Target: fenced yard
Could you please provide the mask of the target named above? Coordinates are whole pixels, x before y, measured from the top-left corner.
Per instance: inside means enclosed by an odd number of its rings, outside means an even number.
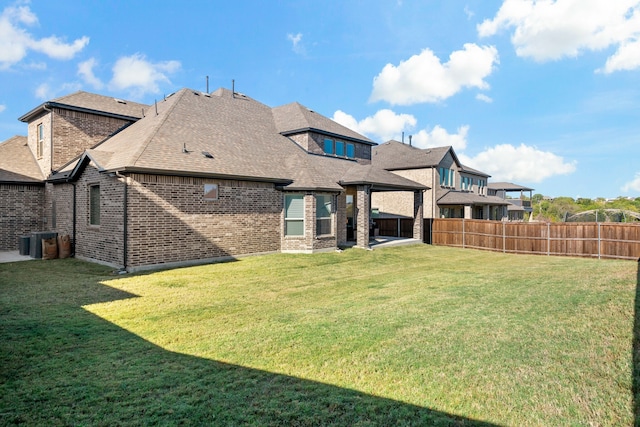
[[[537,426],[637,424],[638,355],[638,264],[632,261],[516,255],[428,245],[416,245],[367,251],[355,249],[310,256],[282,254],[248,258],[241,261],[117,277],[108,268],[71,259],[0,265],[0,425],[292,425],[383,426],[394,425]]]
[[[554,255],[636,260],[640,259],[640,224],[598,223],[534,223],[493,221],[462,219],[436,219],[424,221],[427,228],[431,226],[431,234],[432,244],[468,248],[482,249],[508,253]],[[427,221],[433,221],[430,225]]]

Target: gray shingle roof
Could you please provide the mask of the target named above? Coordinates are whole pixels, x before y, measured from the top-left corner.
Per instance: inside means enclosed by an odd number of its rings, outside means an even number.
[[[273,109],[246,96],[223,89],[207,94],[187,89],[183,89],[157,104],[157,116],[153,107],[146,116],[94,148],[86,151],[83,161],[88,158],[94,161],[101,170],[158,173],[240,179],[252,179],[279,183],[289,190],[309,190],[342,191],[341,183],[346,179],[349,184],[368,183],[391,188],[424,189],[424,186],[375,167],[365,167],[352,160],[309,154],[279,131]],[[316,124],[330,119],[315,118]]]
[[[392,140],[374,147],[372,151],[372,163],[378,167],[389,170],[412,169],[437,166],[448,152],[451,151],[455,159],[457,159],[450,146],[422,149],[398,142]]]
[[[488,184],[488,187],[493,190],[516,191],[534,191],[534,189],[526,187],[516,184],[508,182],[494,182]]]
[[[45,107],[58,107],[90,112],[105,115],[117,116],[121,117],[138,119],[143,116],[143,110],[146,111],[151,107],[147,105],[115,98],[82,91],[80,91],[45,102],[19,118],[22,122],[28,122],[32,118],[43,112]]]
[[[0,144],[0,182],[31,183],[43,182],[44,178],[37,162],[27,144],[27,137],[23,136],[14,136]]]
[[[334,135],[337,135],[372,145],[377,143],[364,136],[296,102],[273,108],[273,116],[278,132],[285,135],[307,130],[315,130]]]
[[[438,205],[508,205],[508,202],[501,198],[493,196],[481,196],[474,193],[457,191],[445,190],[444,192],[437,195],[439,196],[437,201]]]

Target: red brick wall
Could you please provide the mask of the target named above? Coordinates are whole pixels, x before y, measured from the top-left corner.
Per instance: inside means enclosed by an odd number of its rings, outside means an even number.
[[[18,240],[19,236],[26,235],[33,231],[43,231],[42,226],[44,198],[44,186],[26,185],[0,184],[0,217],[0,250],[17,250],[19,247]]]

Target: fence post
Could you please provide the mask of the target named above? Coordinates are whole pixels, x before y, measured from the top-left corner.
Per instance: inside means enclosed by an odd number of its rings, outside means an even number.
[[[462,222],[462,247],[465,248],[465,220],[463,217]]]
[[[502,233],[503,249],[503,253],[506,253],[506,224],[503,220],[502,225]]]
[[[547,223],[547,243],[548,241],[547,250],[547,256],[550,256],[550,245],[551,241],[550,234],[550,223]]]
[[[601,224],[599,223],[597,223],[598,229],[598,259],[601,259]]]

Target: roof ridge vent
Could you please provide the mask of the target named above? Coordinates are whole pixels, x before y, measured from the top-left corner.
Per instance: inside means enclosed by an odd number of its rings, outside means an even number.
[[[124,100],[119,98],[112,98],[118,103],[127,105],[126,104],[128,103]]]

